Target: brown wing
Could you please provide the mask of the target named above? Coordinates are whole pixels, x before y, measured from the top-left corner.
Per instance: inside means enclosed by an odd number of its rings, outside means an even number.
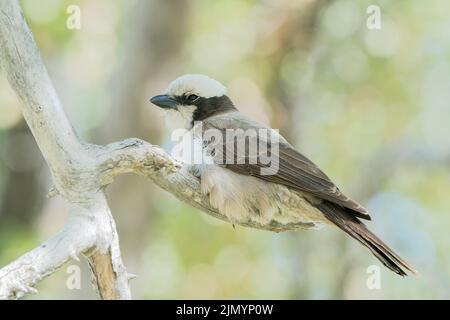
[[[256,157],[249,152],[248,144],[256,142],[259,147],[261,140],[268,140],[260,135],[253,137],[238,135],[235,140],[229,141],[224,134],[223,143],[220,143],[223,155],[217,163],[237,173],[256,177],[266,181],[284,185],[294,190],[311,194],[321,199],[327,200],[341,206],[350,214],[360,218],[370,220],[370,217],[366,209],[356,202],[343,194],[335,184],[331,181],[327,175],[323,172],[311,161],[282,140],[278,145],[278,150],[279,156],[273,159],[278,159],[278,169],[276,165],[271,171],[265,161],[261,161],[261,157],[269,154],[272,150],[269,143],[263,142],[267,147],[262,151],[258,149],[256,153]],[[245,139],[246,151],[238,153],[237,141],[241,139]],[[210,145],[217,149],[217,144],[211,143]],[[228,157],[234,161],[224,161]],[[231,128],[221,129],[219,129],[223,132]],[[214,126],[216,130],[218,126]]]
[[[355,201],[344,195],[334,183],[313,163],[300,153],[288,146],[280,145],[279,150],[279,164],[278,169],[274,169],[270,174],[261,174],[261,169],[268,167],[259,162],[255,164],[246,163],[244,164],[224,164],[225,167],[237,173],[254,176],[269,182],[277,183],[298,191],[309,193],[319,198],[324,199],[348,209],[356,216],[364,219],[371,220],[367,210]]]

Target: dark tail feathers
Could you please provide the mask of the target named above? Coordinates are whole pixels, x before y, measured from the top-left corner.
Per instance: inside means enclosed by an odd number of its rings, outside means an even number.
[[[361,221],[347,213],[344,209],[334,204],[325,201],[316,206],[325,214],[326,218],[332,222],[352,237],[368,248],[373,254],[378,259],[388,268],[394,272],[402,276],[406,276],[407,274],[405,270],[417,275],[418,273],[414,268],[397,254],[367,228]]]

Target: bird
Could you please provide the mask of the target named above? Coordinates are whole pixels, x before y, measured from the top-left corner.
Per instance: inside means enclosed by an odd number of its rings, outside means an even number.
[[[201,161],[190,161],[191,172],[200,179],[201,192],[209,198],[210,204],[233,224],[255,222],[262,225],[267,225],[273,222],[296,225],[306,229],[319,229],[327,225],[335,226],[367,248],[386,267],[399,275],[418,274],[417,270],[368,229],[363,220],[371,220],[368,210],[356,201],[345,195],[317,165],[297,150],[277,131],[241,113],[227,94],[226,87],[216,80],[202,74],[185,74],[171,82],[164,93],[151,97],[150,102],[167,112],[167,121],[182,121],[181,125],[192,141],[182,143],[182,147],[192,159],[192,149],[200,149]],[[250,152],[251,144],[257,145],[256,152]],[[270,158],[275,165],[266,161],[269,153]]]

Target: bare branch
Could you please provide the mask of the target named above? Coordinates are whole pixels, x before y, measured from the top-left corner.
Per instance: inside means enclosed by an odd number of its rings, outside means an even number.
[[[31,251],[9,265],[0,270],[0,297],[4,298],[17,296],[34,291],[31,287],[43,278],[53,272],[71,257],[87,251],[91,252],[91,262],[97,272],[97,286],[101,297],[107,299],[121,298],[126,300],[131,297],[127,274],[121,260],[116,227],[97,177],[98,162],[95,157],[98,147],[84,143],[77,137],[66,116],[40,56],[32,35],[25,21],[18,0],[0,0],[0,63],[11,85],[21,100],[23,114],[51,170],[56,190],[70,206],[71,217],[63,230],[41,246]],[[104,267],[108,256],[108,268]]]
[[[83,216],[78,215],[71,217],[63,229],[54,236],[39,246],[0,270],[0,299],[6,299],[10,297],[20,298],[24,293],[36,293],[37,291],[32,286],[54,272],[67,261],[72,258],[76,259],[79,254],[93,247],[95,243],[95,231],[92,224],[86,220]]]
[[[192,174],[189,165],[183,164],[172,157],[159,147],[138,139],[129,139],[124,141],[111,144],[100,148],[97,158],[100,160],[99,174],[99,182],[104,186],[113,182],[114,177],[121,174],[132,172],[146,177],[150,179],[159,186],[172,194],[180,200],[203,211],[208,214],[216,218],[229,222],[228,218],[211,205],[208,195],[202,194],[199,179]],[[249,227],[278,232],[298,229],[304,227],[312,227],[309,223],[281,224],[274,221],[269,224],[261,224],[251,221],[240,224]]]

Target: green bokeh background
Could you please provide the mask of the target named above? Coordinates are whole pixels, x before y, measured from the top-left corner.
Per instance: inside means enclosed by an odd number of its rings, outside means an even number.
[[[227,84],[229,95],[241,111],[277,128],[300,150],[320,166],[347,193],[362,202],[373,214],[369,227],[420,270],[421,278],[401,278],[381,268],[381,289],[372,291],[367,285],[367,267],[380,264],[368,251],[336,229],[326,228],[320,231],[303,231],[278,234],[238,227],[216,220],[180,202],[145,179],[131,175],[119,178],[108,190],[112,211],[117,220],[124,261],[129,271],[139,276],[131,284],[134,297],[145,299],[238,299],[450,299],[450,34],[450,1],[388,1],[216,0],[169,1],[81,0],[23,0],[21,4],[70,121],[81,136],[89,142],[103,143],[135,136],[171,149],[170,132],[165,129],[162,115],[147,99],[163,91],[170,81],[183,73],[204,73]],[[61,199],[44,197],[51,184],[48,169],[21,115],[17,98],[0,72],[0,266],[5,265],[50,236],[63,225],[68,210]],[[39,293],[27,299],[70,299],[95,298],[86,262],[72,261],[37,286]],[[72,31],[66,26],[68,5],[78,5],[81,11],[81,29]],[[371,30],[366,27],[368,5],[381,7],[381,30]],[[81,266],[81,290],[68,290],[67,265]]]

